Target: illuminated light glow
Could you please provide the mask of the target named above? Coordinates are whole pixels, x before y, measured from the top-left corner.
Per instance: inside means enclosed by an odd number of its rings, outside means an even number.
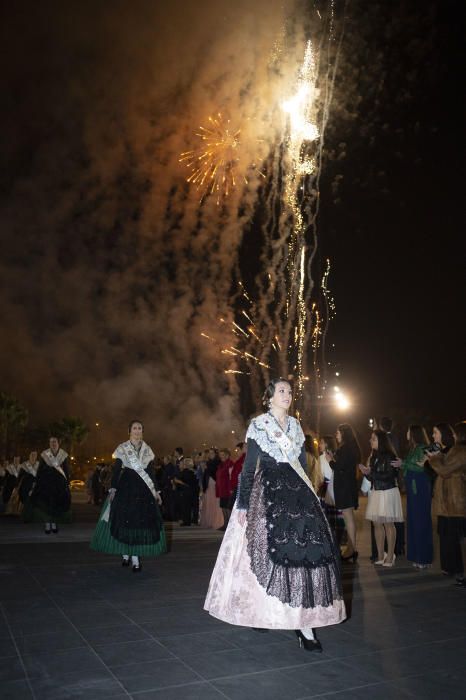
[[[335,397],[335,401],[336,405],[339,410],[347,410],[350,406],[351,405],[349,400],[343,393],[339,392]]]

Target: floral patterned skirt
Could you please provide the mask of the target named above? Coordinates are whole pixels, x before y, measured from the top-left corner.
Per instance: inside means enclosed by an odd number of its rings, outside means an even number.
[[[266,497],[268,486],[277,487],[279,481],[270,479],[270,471],[255,478],[248,514],[247,522],[241,526],[238,517],[239,511],[234,508],[217,557],[204,607],[213,616],[230,624],[271,629],[297,629],[321,627],[342,622],[346,617],[345,605],[342,597],[338,562],[328,555],[329,548],[333,550],[333,539],[329,527],[317,498],[309,489],[305,496],[299,487],[286,489],[287,494],[295,494],[296,502],[288,504],[291,519],[297,524],[301,521],[309,526],[309,540],[305,547],[308,552],[315,551],[315,562],[310,562],[305,556],[302,565],[287,565],[270,555],[273,543],[269,537],[270,513],[268,509],[270,502]],[[327,552],[327,557],[318,555],[319,548],[322,553]],[[297,507],[302,508],[302,517],[298,515]],[[302,481],[304,489],[308,488]]]

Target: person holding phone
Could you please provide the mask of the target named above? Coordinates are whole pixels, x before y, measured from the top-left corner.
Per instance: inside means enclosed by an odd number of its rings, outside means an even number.
[[[406,484],[407,504],[407,559],[412,562],[415,568],[424,569],[430,566],[433,560],[433,545],[431,507],[432,501],[432,482],[424,467],[428,439],[424,428],[419,425],[413,424],[408,427],[407,436],[409,451],[405,459],[393,461],[394,466],[402,469]]]
[[[396,454],[385,431],[377,429],[371,433],[370,443],[372,449],[368,466],[359,465],[361,471],[371,483],[371,489],[368,494],[368,503],[365,517],[373,522],[374,526],[378,555],[375,565],[379,566],[392,567],[396,558],[395,551],[396,531],[394,522],[403,522],[403,514],[400,494],[397,482]],[[385,537],[387,541],[387,552],[384,552]]]

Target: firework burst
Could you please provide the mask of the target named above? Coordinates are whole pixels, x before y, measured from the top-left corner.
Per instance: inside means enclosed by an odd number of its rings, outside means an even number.
[[[219,112],[216,117],[209,116],[209,126],[200,126],[196,136],[201,140],[197,148],[181,153],[179,161],[184,163],[190,172],[187,181],[195,185],[201,195],[200,199],[201,203],[208,195],[215,195],[218,205],[235,188],[239,176],[238,172],[240,137],[241,130],[231,128],[229,119],[225,119]]]

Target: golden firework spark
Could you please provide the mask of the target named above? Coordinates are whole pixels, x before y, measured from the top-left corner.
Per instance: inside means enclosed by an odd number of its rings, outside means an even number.
[[[307,252],[304,236],[306,223],[302,214],[301,195],[304,177],[315,175],[317,164],[314,155],[310,154],[309,145],[319,139],[319,131],[316,121],[316,65],[311,41],[308,41],[295,92],[289,99],[282,103],[282,107],[287,116],[288,135],[286,140],[289,165],[285,181],[285,200],[288,212],[292,214],[292,228],[288,243],[288,264],[289,282],[287,304],[287,314],[293,313],[296,325],[294,336],[298,351],[297,360],[297,369],[298,379],[297,384],[298,396],[303,392],[303,381],[305,345],[308,327],[308,312],[306,302],[306,288]]]
[[[181,153],[179,161],[185,163],[190,172],[187,181],[195,185],[197,190],[201,193],[201,202],[209,195],[216,196],[218,205],[235,187],[238,179],[237,170],[239,159],[240,134],[241,130],[235,130],[231,128],[229,119],[225,119],[220,112],[216,117],[208,117],[209,125],[206,127],[200,126],[196,136],[200,138],[201,142],[197,148]]]

